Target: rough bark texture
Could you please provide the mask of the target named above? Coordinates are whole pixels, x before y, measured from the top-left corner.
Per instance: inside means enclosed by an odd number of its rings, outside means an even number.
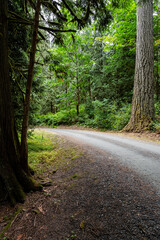
[[[132,111],[130,120],[128,125],[123,129],[129,131],[140,131],[150,129],[152,121],[154,118],[154,67],[153,44],[153,0],[149,0],[139,3],[139,0],[137,0],[137,25],[136,60],[135,74],[134,85],[134,90],[132,102]]]
[[[155,58],[156,62],[156,67],[155,71],[156,69],[155,76],[155,90],[157,102],[159,100],[160,92],[160,87],[159,78],[160,80],[159,71],[159,45],[157,45],[156,50],[156,60]],[[156,38],[160,37],[160,29],[159,18],[157,18],[157,27]],[[157,12],[157,13],[160,17],[160,7],[158,7]],[[158,2],[157,3],[158,5]]]
[[[20,148],[16,130],[12,108],[9,76],[8,63],[8,23],[7,19],[8,9],[8,1],[2,0],[0,2],[0,190],[0,200],[8,198],[13,205],[16,202],[23,202],[25,198],[25,194],[24,192],[32,190],[37,189],[31,178],[30,179],[22,169],[20,163]]]
[[[38,32],[39,20],[40,9],[41,1],[39,0],[37,0],[37,3],[35,15],[34,28],[33,32],[32,45],[31,50],[29,67],[28,72],[28,77],[27,82],[25,99],[24,106],[24,111],[22,127],[21,142],[21,164],[23,168],[26,173],[29,173],[28,164],[28,155],[27,138],[28,122],[29,116],[30,98],[32,85],[33,79],[33,72],[34,68],[35,58],[36,49]]]

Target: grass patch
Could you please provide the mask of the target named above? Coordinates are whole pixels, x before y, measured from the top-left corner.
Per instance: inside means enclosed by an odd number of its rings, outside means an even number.
[[[43,134],[39,134],[36,132],[35,134],[30,137],[29,136],[28,143],[28,151],[31,152],[35,152],[48,151],[52,151],[53,149],[53,143],[50,138],[44,137],[44,135]]]
[[[46,131],[39,130],[35,130],[33,135],[28,139],[28,146],[29,164],[33,170],[37,172],[39,174],[51,170],[53,173],[53,169],[57,169],[62,168],[62,170],[67,170],[70,166],[72,161],[81,155],[76,148],[67,147],[65,144],[64,140],[59,137],[55,134],[44,132]]]
[[[33,170],[34,170],[38,173],[41,173],[45,171],[49,168],[49,166],[53,165],[53,160],[54,162],[57,156],[57,151],[55,146],[57,145],[57,136],[52,135],[52,138],[49,137],[48,134],[38,131],[34,131],[34,133],[28,140],[28,148],[29,164]]]

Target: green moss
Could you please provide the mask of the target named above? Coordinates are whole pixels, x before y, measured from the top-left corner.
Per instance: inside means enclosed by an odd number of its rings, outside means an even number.
[[[71,177],[74,179],[78,178],[78,174],[76,173]]]
[[[50,171],[53,172],[53,169],[57,171],[60,168],[65,171],[72,167],[73,165],[72,161],[81,156],[81,153],[75,148],[66,147],[64,140],[63,140],[56,135],[41,130],[39,131],[36,130],[34,133],[34,138],[30,138],[29,141],[29,164],[33,170],[40,174],[46,171]]]
[[[36,134],[33,135],[33,136],[28,139],[28,151],[31,152],[35,152],[48,151],[52,151],[54,146],[52,141],[51,140],[51,139],[44,137],[42,133],[42,135]]]

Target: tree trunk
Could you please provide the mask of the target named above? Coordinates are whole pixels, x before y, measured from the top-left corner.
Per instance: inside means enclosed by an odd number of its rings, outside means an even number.
[[[8,56],[8,23],[7,19],[8,11],[8,1],[2,0],[0,2],[0,62],[0,121],[0,183],[1,193],[0,200],[4,199],[7,197],[13,205],[16,201],[23,202],[25,198],[25,194],[24,192],[37,189],[38,188],[34,184],[31,178],[30,179],[22,169],[20,163],[20,147],[16,130],[15,125],[11,100],[11,94],[9,77]]]
[[[79,80],[78,71],[76,74],[77,90],[77,103],[76,107],[77,111],[77,116],[79,116],[79,107],[80,103],[79,92]]]
[[[137,0],[137,31],[136,54],[136,62],[135,71],[134,86],[134,90],[132,102],[132,111],[130,120],[124,130],[129,131],[137,131],[137,132],[151,129],[152,122],[154,118],[154,66],[153,43],[153,0],[149,0],[139,3],[139,0]]]
[[[91,88],[91,81],[89,77],[88,84],[88,89],[90,101],[92,99]]]
[[[33,79],[33,73],[35,58],[36,49],[38,32],[39,20],[40,9],[41,1],[39,0],[37,0],[37,4],[36,8],[34,24],[33,34],[31,51],[30,56],[30,60],[28,72],[28,77],[27,82],[25,99],[24,106],[24,111],[22,127],[21,142],[21,163],[22,167],[27,174],[29,173],[28,162],[28,155],[27,138],[28,122],[29,116],[30,98],[32,85]]]
[[[76,66],[76,91],[77,101],[76,108],[77,112],[77,116],[79,116],[79,112],[80,98],[79,83],[79,68],[77,54],[76,45],[75,48],[75,52]]]
[[[157,102],[159,100],[160,90],[159,75],[159,45],[157,45],[156,48],[156,67],[155,71],[156,69],[155,80],[155,90]],[[159,23],[159,18],[157,18],[157,29],[156,38],[159,39],[159,26],[160,28]],[[156,8],[158,8],[157,10],[157,14],[159,17],[160,13],[160,8],[158,7]],[[158,5],[158,1],[157,4]]]

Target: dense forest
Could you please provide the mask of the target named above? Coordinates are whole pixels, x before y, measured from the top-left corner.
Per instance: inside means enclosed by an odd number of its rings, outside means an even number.
[[[120,130],[141,132],[145,130],[160,131],[160,125],[159,119],[160,113],[160,7],[158,0],[129,0],[114,0],[110,1],[104,0],[79,0],[75,1],[69,0],[52,1],[38,0],[19,0],[13,1],[0,0],[0,143],[1,147],[0,156],[0,184],[2,193],[7,192],[9,199],[13,204],[17,201],[24,201],[25,193],[31,190],[41,189],[40,185],[34,182],[31,176],[32,171],[28,165],[27,130],[33,126],[48,126],[55,127],[59,125],[68,125],[77,124],[90,127],[112,130]]]

